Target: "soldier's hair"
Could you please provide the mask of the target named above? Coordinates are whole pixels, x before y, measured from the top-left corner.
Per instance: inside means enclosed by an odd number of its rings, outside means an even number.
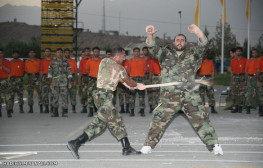
[[[33,51],[35,53],[36,52],[35,49],[30,49],[29,52]]]
[[[147,48],[146,46],[142,48],[142,50],[147,49],[148,51],[148,46]]]
[[[83,51],[88,50],[90,51],[90,49],[91,48],[87,47],[86,48],[85,47]]]
[[[258,53],[258,49],[254,48],[250,51],[252,52],[253,51],[257,51]]]
[[[106,55],[108,53],[112,53],[111,50],[106,50]]]
[[[236,48],[232,48],[230,51],[234,53],[236,52]]]
[[[70,53],[70,49],[68,48],[67,48],[63,50],[65,51],[63,52],[69,51]]]
[[[132,49],[134,50],[132,51],[139,50],[140,52],[140,48],[136,47]]]
[[[51,51],[51,48],[45,48],[45,52],[47,50]]]
[[[96,46],[97,47],[93,47],[92,51],[97,50],[101,51],[100,50],[100,48]]]
[[[19,54],[21,53],[17,50],[13,50],[12,53],[13,54]]]
[[[112,56],[114,57],[115,55],[119,54],[123,53],[121,52],[125,50],[121,47],[115,47],[112,52]]]
[[[63,53],[63,49],[61,48],[57,48],[56,52],[57,51],[62,51]]]
[[[243,48],[239,46],[240,47],[236,47],[236,51],[239,50],[243,51]]]
[[[174,37],[174,41],[175,41],[176,37],[181,36],[183,36],[185,38],[185,42],[187,42],[187,39],[185,35],[183,34],[178,34]]]
[[[4,52],[4,50],[0,48],[0,51],[3,52]]]

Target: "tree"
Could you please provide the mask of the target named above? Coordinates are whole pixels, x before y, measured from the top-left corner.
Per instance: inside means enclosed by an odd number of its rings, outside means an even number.
[[[226,61],[229,66],[230,62],[230,58],[229,53],[230,50],[238,45],[238,43],[236,39],[236,36],[231,32],[231,28],[229,23],[226,22],[224,28],[224,61]],[[222,25],[220,20],[219,22],[217,22],[215,37],[212,38],[210,44],[210,49],[215,55],[216,59],[220,59],[221,61],[221,48],[222,40],[221,42],[222,32]]]
[[[258,43],[253,47],[256,48],[258,50],[259,54],[259,56],[262,56],[263,54],[263,33],[258,40]]]

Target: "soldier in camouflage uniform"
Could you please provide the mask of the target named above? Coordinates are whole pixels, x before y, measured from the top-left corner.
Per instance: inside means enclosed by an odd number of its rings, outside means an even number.
[[[77,65],[75,60],[70,58],[70,51],[67,47],[64,51],[65,55],[65,59],[67,59],[71,67],[72,77],[72,85],[70,89],[69,87],[69,94],[72,107],[73,114],[74,113],[76,113],[76,108],[75,110],[76,104],[76,93],[77,77]]]
[[[44,106],[45,104],[45,109],[44,113],[49,113],[49,102],[52,102],[52,96],[51,92],[50,85],[48,77],[48,72],[49,66],[51,62],[53,59],[51,55],[51,50],[50,48],[46,48],[45,51],[45,57],[41,62],[40,80],[41,92],[42,99]],[[51,113],[53,110],[53,108],[51,104]],[[50,93],[51,95],[50,101],[49,99]]]
[[[208,113],[203,105],[197,89],[195,89],[195,74],[201,65],[203,53],[207,40],[203,32],[195,25],[193,24],[188,27],[189,32],[196,34],[199,39],[199,43],[197,47],[185,48],[187,43],[185,35],[179,33],[174,40],[174,46],[172,49],[164,48],[158,49],[152,35],[158,31],[152,26],[147,26],[146,28],[148,36],[146,42],[151,53],[159,59],[162,69],[161,73],[162,83],[176,82],[181,82],[181,84],[168,87],[162,87],[161,90],[160,100],[157,108],[153,111],[154,115],[149,130],[148,135],[141,150],[142,153],[147,154],[155,147],[162,137],[166,128],[177,112],[181,110],[183,111],[199,136],[208,149],[210,151],[214,150],[214,155],[223,154],[222,148],[218,143],[218,139],[214,129],[210,122]]]
[[[199,88],[200,96],[202,100],[203,104],[204,106],[205,104],[205,96],[207,93],[209,107],[211,108],[211,113],[217,113],[217,111],[215,109],[214,89],[213,87],[214,79],[214,70],[213,61],[208,59],[207,58],[207,53],[204,53],[203,60],[200,68],[197,73],[197,79],[202,79],[206,80],[210,82],[211,86],[203,85],[201,84]]]
[[[10,64],[8,60],[4,58],[4,53],[2,49],[0,49],[0,117],[2,117],[1,106],[2,108],[2,94],[3,94],[5,101],[6,105],[7,115],[8,117],[12,117],[11,112],[12,114],[12,104],[11,99],[10,88],[8,80],[9,73],[11,72],[10,68]]]
[[[119,141],[121,141],[123,148],[122,155],[141,154],[131,147],[128,139],[126,129],[120,115],[116,110],[113,104],[113,100],[114,96],[113,93],[116,89],[118,82],[125,82],[127,87],[135,87],[140,88],[143,84],[138,84],[129,78],[124,68],[120,65],[124,59],[124,55],[121,48],[118,48],[113,51],[113,58],[104,58],[99,67],[99,70],[97,84],[97,90],[93,91],[94,102],[98,109],[98,113],[93,120],[84,131],[84,133],[74,140],[68,142],[67,148],[71,151],[74,158],[79,159],[78,151],[79,147],[87,141],[90,141],[104,132],[107,127],[114,137]]]
[[[257,72],[258,54],[258,50],[256,49],[252,49],[252,58],[248,59],[246,63],[246,69],[245,73],[246,83],[246,92],[245,96],[246,98],[245,105],[246,103],[247,112],[245,113],[249,114],[251,113],[250,111],[251,107],[259,105],[258,104],[259,93],[259,88],[257,85]]]
[[[59,96],[61,93],[62,101],[62,109],[63,107],[62,117],[69,117],[67,116],[68,110],[68,88],[71,88],[71,80],[72,76],[71,69],[69,63],[66,59],[63,58],[63,50],[59,47],[56,52],[56,58],[53,59],[49,67],[48,78],[50,78],[50,87],[52,91],[52,95],[53,97],[52,102],[52,106],[55,108],[51,117],[58,117],[58,111],[59,103],[58,105]]]
[[[150,69],[150,74],[149,79],[150,77],[150,83],[148,84],[160,84],[161,82],[161,75],[160,77],[161,69],[160,64],[158,60],[158,59],[154,58],[156,59],[152,59],[152,61],[151,65],[152,65]],[[156,87],[158,88],[151,88],[147,89],[148,93],[149,104],[150,108],[150,112],[151,114],[156,107],[157,107],[160,94],[160,88]]]
[[[12,108],[13,110],[14,102],[14,98],[16,93],[17,93],[17,97],[20,109],[19,113],[24,113],[23,108],[24,101],[23,100],[24,88],[23,84],[24,68],[24,63],[23,61],[19,59],[19,52],[14,50],[12,54],[13,58],[10,62],[11,67],[11,71],[9,75],[10,75],[10,82],[9,80],[10,85],[11,99],[12,104]]]
[[[34,90],[36,90],[38,95],[38,102],[40,109],[40,113],[44,112],[43,111],[42,97],[41,94],[40,78],[41,60],[37,58],[36,57],[36,53],[34,49],[31,49],[29,52],[29,59],[25,61],[25,71],[28,77],[28,85],[27,89],[28,93],[28,104],[30,108],[31,109],[27,112],[29,113],[33,113],[33,107],[34,101],[33,97],[34,93]]]
[[[231,62],[231,80],[230,84],[232,88],[233,97],[234,99],[234,103],[235,109],[230,112],[232,113],[242,113],[242,109],[245,102],[245,68],[247,60],[247,59],[242,56],[242,51],[243,51],[242,47],[237,47],[236,50],[236,58],[232,59]]]

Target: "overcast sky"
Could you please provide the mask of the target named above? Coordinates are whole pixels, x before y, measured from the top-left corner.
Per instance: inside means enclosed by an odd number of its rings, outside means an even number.
[[[120,34],[126,34],[127,31],[129,35],[136,35],[145,36],[145,26],[150,24],[153,25],[159,29],[158,36],[162,38],[164,33],[173,38],[175,34],[180,33],[180,19],[178,11],[182,11],[182,33],[186,34],[191,42],[196,38],[188,34],[187,27],[189,24],[194,23],[194,14],[197,0],[106,0],[106,30],[120,30]],[[247,36],[247,22],[245,12],[246,4],[247,0],[226,0],[227,16],[227,21],[230,25],[233,33],[237,36],[237,40],[243,45],[243,41]],[[79,21],[84,22],[84,29],[89,29],[94,32],[98,32],[102,27],[102,8],[103,0],[83,0],[80,5],[79,10]],[[202,30],[206,24],[210,33],[210,37],[214,36],[216,24],[220,20],[222,7],[221,9],[220,0],[201,0],[201,13],[200,17],[201,27]],[[263,34],[263,24],[262,20],[263,16],[263,0],[252,0],[252,12],[251,25],[250,27],[251,31],[250,35],[252,45],[258,42],[258,37]],[[0,0],[0,7],[8,3],[14,5],[36,6],[41,7],[41,0]],[[40,17],[39,22],[34,24],[40,24]]]

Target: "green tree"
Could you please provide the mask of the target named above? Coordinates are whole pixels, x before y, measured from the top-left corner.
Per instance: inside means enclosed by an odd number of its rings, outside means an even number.
[[[263,54],[263,33],[258,40],[258,43],[253,47],[257,49],[258,49],[259,55],[260,56],[262,56]]]
[[[229,66],[230,62],[230,58],[229,53],[230,50],[238,45],[238,43],[236,39],[236,36],[231,32],[231,28],[229,23],[225,23],[224,30],[224,61],[226,61]],[[212,53],[214,53],[217,60],[221,60],[221,50],[222,40],[221,42],[222,36],[222,25],[220,20],[219,22],[217,22],[215,37],[212,38],[210,44],[210,49]]]

